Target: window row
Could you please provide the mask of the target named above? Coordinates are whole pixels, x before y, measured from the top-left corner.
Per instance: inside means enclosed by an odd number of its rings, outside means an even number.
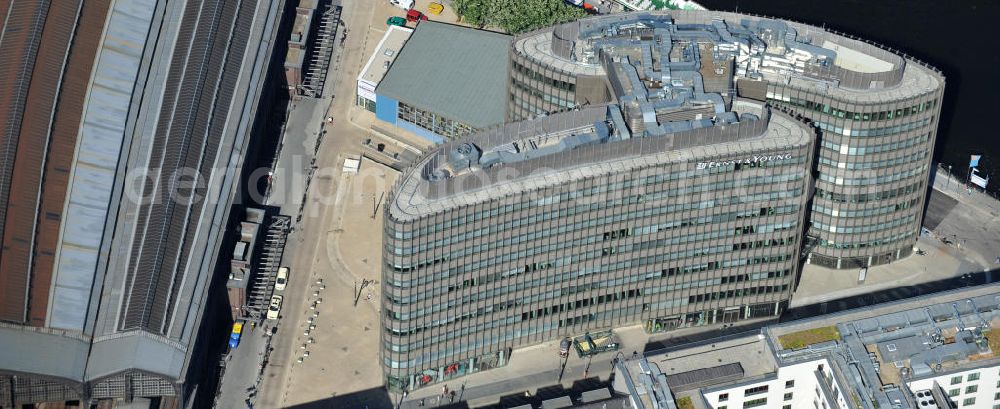
[[[936,100],[937,99],[901,108],[880,111],[868,112],[854,112],[842,110],[823,103],[792,97],[786,97],[779,93],[767,92],[767,98],[772,100],[781,101],[793,106],[802,107],[815,112],[820,112],[834,117],[858,121],[879,121],[890,120],[917,114],[933,109],[936,105]]]
[[[897,212],[908,209],[916,205],[919,199],[912,199],[908,201],[891,205],[868,209],[854,210],[846,210],[828,207],[818,204],[814,204],[813,209],[814,212],[842,218],[868,217]]]
[[[862,162],[847,162],[845,163],[833,160],[822,155],[819,159],[819,163],[828,166],[840,169],[857,170],[879,169],[889,167],[893,167],[921,160],[927,157],[928,151],[922,151],[911,154],[888,159]]]
[[[833,132],[844,136],[861,137],[872,137],[896,134],[905,132],[927,126],[933,119],[933,117],[927,117],[916,121],[888,127],[864,129],[855,129],[847,128],[826,122],[820,121],[815,121],[814,124],[825,131]]]
[[[834,176],[827,173],[820,173],[818,179],[822,181],[832,183],[836,185],[851,186],[862,186],[884,184],[890,183],[920,175],[926,175],[927,164],[918,167],[897,173],[883,175],[879,176],[858,178],[847,178]]]
[[[850,146],[838,144],[827,139],[822,139],[821,146],[824,148],[841,154],[852,155],[862,155],[901,150],[909,147],[926,143],[929,139],[929,134],[925,133],[914,137],[905,139],[898,141],[875,145],[859,146]]]
[[[823,247],[839,249],[858,249],[872,247],[876,247],[896,242],[906,238],[912,237],[915,234],[911,232],[904,232],[889,237],[876,239],[867,241],[844,243],[838,243],[830,240],[820,239],[819,245]]]
[[[854,233],[866,233],[889,229],[911,223],[915,216],[911,214],[909,216],[882,223],[874,224],[870,224],[862,226],[846,227],[841,227],[830,225],[815,221],[812,222],[812,226],[820,230],[827,231],[833,233],[851,234]]]
[[[922,181],[911,185],[889,190],[872,193],[856,194],[847,194],[832,192],[819,188],[815,189],[815,197],[839,203],[862,203],[883,201],[911,194],[917,192],[923,185]]]

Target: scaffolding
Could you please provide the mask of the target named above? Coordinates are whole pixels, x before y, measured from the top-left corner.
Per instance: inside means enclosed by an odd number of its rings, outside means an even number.
[[[333,51],[337,45],[335,42],[338,26],[339,28],[342,6],[328,5],[326,10],[320,16],[315,42],[309,55],[310,60],[301,85],[301,93],[306,96],[315,98],[322,97],[324,86],[333,55]]]
[[[253,277],[248,290],[249,294],[245,308],[248,316],[254,321],[260,320],[269,304],[274,288],[277,271],[280,265],[285,245],[291,224],[291,217],[283,215],[275,215],[270,218],[261,248],[261,253],[256,263],[256,273]]]

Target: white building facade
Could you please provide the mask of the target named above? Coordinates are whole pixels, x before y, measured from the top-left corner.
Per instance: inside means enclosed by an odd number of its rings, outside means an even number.
[[[914,379],[907,384],[910,390],[915,392],[934,389],[935,382],[939,385],[958,408],[969,408],[1000,409],[1000,364],[993,361],[992,365],[984,366],[978,368],[962,370],[937,376]]]
[[[778,368],[776,375],[772,375],[758,382],[745,382],[734,385],[727,385],[721,388],[704,390],[703,395],[706,403],[713,409],[741,409],[745,408],[804,409],[810,408],[827,409],[849,409],[842,387],[832,373],[830,364],[826,358],[793,364]]]

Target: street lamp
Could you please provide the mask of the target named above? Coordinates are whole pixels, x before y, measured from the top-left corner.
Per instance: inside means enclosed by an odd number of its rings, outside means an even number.
[[[950,186],[950,182],[952,174],[951,175],[952,165],[948,165],[948,178],[946,183],[946,188]]]

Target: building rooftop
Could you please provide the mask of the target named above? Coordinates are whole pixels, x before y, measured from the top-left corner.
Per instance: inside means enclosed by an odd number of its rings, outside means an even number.
[[[692,71],[693,54],[682,50],[693,43],[702,46],[702,69],[709,61],[724,62],[731,58],[733,70],[729,74],[735,80],[766,80],[813,90],[836,98],[875,103],[883,100],[898,99],[933,91],[942,85],[943,78],[937,70],[883,48],[814,26],[780,20],[716,11],[683,10],[675,11],[635,12],[593,17],[520,35],[514,41],[514,51],[548,66],[579,75],[611,75],[606,56],[612,56],[616,63],[624,54],[632,57],[626,64],[636,66],[641,77],[644,71],[654,70],[667,83],[678,78],[678,72]],[[702,70],[706,84],[710,77]]]
[[[442,145],[419,161],[400,178],[389,206],[392,216],[401,220],[408,220],[462,206],[488,201],[494,198],[553,186],[600,175],[622,172],[673,162],[707,161],[734,157],[764,150],[786,150],[812,143],[813,131],[806,125],[780,113],[771,113],[769,108],[746,101],[736,101],[736,109],[753,114],[741,122],[717,126],[709,120],[706,126],[653,136],[633,137],[621,118],[619,105],[589,107],[532,120],[512,123]]]
[[[357,79],[367,81],[374,84],[378,84],[384,77],[405,44],[412,34],[413,30],[406,27],[394,26],[390,26],[378,44],[374,52],[362,70]]]
[[[511,39],[508,35],[431,21],[422,21],[418,25],[390,69],[377,88],[377,93],[417,107],[433,107],[434,112],[443,117],[481,129],[504,122],[507,98],[506,81],[508,73],[507,61]]]
[[[657,363],[675,392],[690,389],[682,387],[698,383],[701,373],[695,371],[706,370],[716,376],[708,379],[719,379],[732,372],[726,368],[740,367],[740,379],[757,377],[773,372],[777,365],[775,357],[771,354],[766,339],[760,335],[727,340],[719,340],[704,344],[691,346],[679,351],[665,353],[649,360]]]
[[[905,386],[910,382],[986,366],[1000,365],[1000,351],[991,350],[986,337],[991,335],[989,329],[1000,325],[1000,287],[992,284],[951,291],[765,327],[761,331],[725,338],[712,339],[653,352],[642,358],[617,363],[619,373],[628,373],[629,382],[642,382],[645,373],[664,373],[670,396],[694,389],[707,393],[758,383],[775,377],[778,368],[818,360],[828,361],[839,384],[853,395],[854,407],[868,408],[879,407],[917,408],[920,401],[933,400],[928,391],[911,391]],[[635,371],[628,368],[640,365],[655,368],[651,371]],[[819,336],[831,326],[836,328],[828,336]],[[691,395],[696,402],[701,399],[701,392]],[[616,390],[623,393],[626,389],[616,385]]]

